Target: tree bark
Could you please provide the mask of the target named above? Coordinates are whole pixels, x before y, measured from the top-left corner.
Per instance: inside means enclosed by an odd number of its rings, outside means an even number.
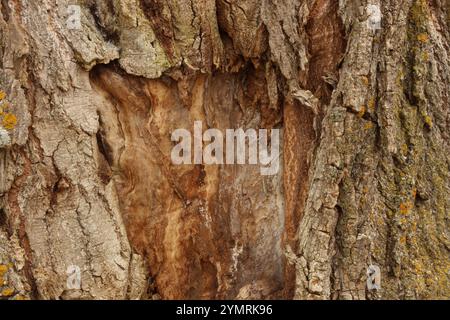
[[[448,0],[276,0],[43,0],[39,1],[1,0],[0,5],[0,89],[4,92],[0,138],[0,297],[14,299],[359,299],[441,299],[450,297],[450,235],[449,230],[450,194],[450,4]],[[178,128],[192,129],[195,120],[202,120],[204,128],[279,128],[282,132],[282,168],[273,176],[260,176],[258,167],[250,165],[173,165],[170,160],[172,131]],[[366,283],[369,264],[381,267],[381,289],[369,290]],[[67,288],[67,267],[78,266],[81,271],[81,288]],[[379,6],[382,14],[380,30],[368,26],[368,5]],[[81,6],[81,28],[70,28],[69,4]]]

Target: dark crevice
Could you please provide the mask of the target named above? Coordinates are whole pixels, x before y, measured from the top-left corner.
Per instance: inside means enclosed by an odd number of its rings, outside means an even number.
[[[88,7],[88,8],[93,18],[95,24],[97,28],[102,34],[104,39],[112,43],[117,44],[119,43],[119,39],[120,37],[115,27],[113,26],[107,25],[100,15],[98,5],[92,2]],[[108,8],[108,12],[110,12],[112,16],[116,15],[114,6],[110,0],[103,0]]]
[[[7,219],[6,214],[3,208],[0,208],[0,228],[6,228],[7,226]]]
[[[8,5],[8,0],[1,0],[2,5],[1,10],[2,16],[3,14],[3,18],[7,23],[9,20],[9,18],[11,10]]]
[[[166,54],[169,61],[175,59],[174,44],[174,35],[171,18],[171,13],[168,18],[164,13],[166,4],[164,0],[140,0],[139,2],[142,9],[145,15],[150,23],[155,34],[160,44],[164,49]]]

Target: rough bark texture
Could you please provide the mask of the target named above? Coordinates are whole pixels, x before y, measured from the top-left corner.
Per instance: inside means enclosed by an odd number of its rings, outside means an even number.
[[[0,140],[0,295],[7,298],[60,299],[83,298],[106,299],[199,299],[218,298],[377,299],[450,298],[450,235],[449,230],[450,194],[450,4],[448,0],[261,0],[1,0],[0,5],[0,87],[6,94],[10,116],[3,124],[11,141]],[[258,166],[239,166],[171,165],[171,132],[177,128],[192,128],[196,119],[213,128],[281,128],[283,165],[277,176],[260,176]],[[366,270],[371,263],[381,267],[382,290],[370,291],[366,289]],[[82,271],[82,290],[66,290],[67,266],[78,265]],[[382,28],[374,32],[367,25],[367,4],[379,5],[383,15]],[[67,5],[77,3],[82,7],[81,30],[67,29]]]

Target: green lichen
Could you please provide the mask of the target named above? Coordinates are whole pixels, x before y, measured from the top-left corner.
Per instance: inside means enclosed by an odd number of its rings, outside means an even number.
[[[427,22],[428,18],[428,4],[426,0],[415,0],[413,4],[410,11],[410,22],[412,22],[414,27],[415,26],[419,29],[423,28],[424,24]]]

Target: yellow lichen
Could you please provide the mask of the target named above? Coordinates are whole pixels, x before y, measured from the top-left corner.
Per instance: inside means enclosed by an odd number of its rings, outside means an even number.
[[[402,236],[400,239],[400,243],[404,245],[405,243],[406,245],[407,238],[406,240],[406,236]]]
[[[2,290],[0,294],[1,296],[8,297],[12,296],[14,293],[14,289],[12,288],[6,288]]]
[[[408,146],[407,144],[403,144],[401,148],[402,153],[405,155],[408,153]]]
[[[425,269],[423,265],[420,261],[416,260],[413,262],[413,266],[416,272],[419,273],[423,273],[424,269]]]
[[[433,127],[433,123],[432,118],[428,115],[424,115],[424,120],[425,122],[430,128]]]
[[[417,35],[417,40],[423,43],[429,42],[428,41],[428,34],[424,33],[421,33]]]
[[[371,97],[368,102],[368,109],[373,112],[374,110],[375,112],[375,98],[373,97]]]
[[[417,190],[415,187],[412,191],[412,195],[413,199],[416,199],[417,194]]]
[[[2,277],[8,270],[8,266],[6,265],[0,265],[0,277]]]
[[[365,125],[364,128],[367,130],[372,128],[373,126],[372,122],[368,121]]]
[[[362,118],[366,112],[366,108],[365,106],[361,106],[359,111],[358,114],[359,117]]]
[[[0,100],[3,100],[6,96],[5,92],[1,90],[0,91]]]
[[[17,119],[15,115],[11,113],[6,113],[3,118],[2,123],[3,127],[6,129],[11,130],[15,127],[17,123]]]
[[[401,214],[406,215],[408,214],[410,209],[412,208],[412,204],[409,202],[407,203],[401,203],[399,209]]]

